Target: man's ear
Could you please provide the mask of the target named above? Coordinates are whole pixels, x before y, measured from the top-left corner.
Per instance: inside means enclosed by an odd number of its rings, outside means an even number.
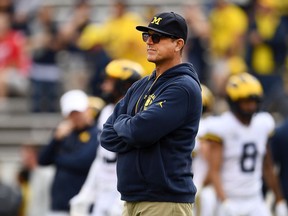
[[[184,46],[184,40],[181,38],[176,40],[177,46],[175,48],[175,52],[179,52]]]

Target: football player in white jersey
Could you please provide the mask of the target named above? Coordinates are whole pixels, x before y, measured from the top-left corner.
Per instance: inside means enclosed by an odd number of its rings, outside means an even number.
[[[211,152],[209,161],[210,173],[211,177],[218,199],[220,203],[218,211],[218,216],[270,216],[271,212],[264,200],[262,193],[262,175],[270,189],[274,192],[276,203],[276,215],[280,216],[288,215],[287,208],[284,203],[278,180],[273,170],[273,165],[267,143],[270,135],[273,132],[275,124],[271,115],[266,112],[259,112],[260,101],[263,96],[263,91],[260,82],[254,77],[246,72],[241,74],[233,75],[227,80],[226,91],[227,99],[230,109],[209,122],[205,137],[210,141]]]
[[[78,195],[72,198],[70,202],[71,206],[71,210],[70,212],[71,216],[120,216],[122,213],[122,202],[120,199],[120,195],[117,189],[116,162],[117,155],[113,152],[108,151],[99,145],[96,157],[91,167],[87,178]],[[142,74],[144,74],[144,70],[142,66],[135,62],[123,59],[118,59],[110,62],[106,67],[105,71],[107,76],[102,85],[102,89],[104,93],[103,97],[108,103],[101,111],[98,121],[98,126],[101,130],[104,124],[113,111],[115,104],[123,97],[130,86],[136,81],[141,78]],[[92,213],[89,213],[89,208],[93,204]]]
[[[202,94],[202,116],[200,120],[198,133],[197,138],[195,143],[195,147],[192,153],[193,161],[192,165],[193,179],[195,185],[197,189],[196,200],[194,208],[194,216],[213,216],[215,212],[216,204],[217,203],[214,189],[211,185],[207,176],[208,172],[208,160],[210,152],[209,149],[209,143],[204,140],[200,138],[205,134],[206,128],[207,123],[208,124],[209,120],[213,118],[214,96],[210,90],[206,85],[201,84]]]
[[[205,121],[209,121],[211,110],[212,112],[214,97],[212,93],[209,88],[205,85],[201,84],[201,86],[202,92],[201,90],[202,98],[202,116],[200,120],[198,132],[196,141],[195,143],[195,147],[192,154],[193,158],[192,170],[193,172],[193,179],[194,183],[197,188],[198,192],[202,187],[206,178],[207,173],[208,169],[207,159],[208,155],[208,147],[206,142],[202,142],[201,137],[204,132],[205,134]]]

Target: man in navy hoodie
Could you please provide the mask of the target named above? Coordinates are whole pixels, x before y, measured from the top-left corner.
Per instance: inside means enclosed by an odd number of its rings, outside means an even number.
[[[48,216],[69,216],[69,202],[71,198],[78,194],[87,177],[91,165],[95,158],[99,142],[97,138],[99,134],[98,128],[94,121],[94,117],[88,114],[89,110],[89,99],[87,95],[84,91],[78,89],[74,89],[66,92],[61,96],[60,101],[61,112],[64,118],[55,129],[48,145],[44,146],[39,155],[38,161],[40,165],[44,166],[51,165],[55,166],[56,170],[51,189],[51,204]]]
[[[125,201],[123,216],[151,216],[192,215],[192,204],[195,198],[196,189],[193,183],[193,175],[191,171],[192,160],[191,156],[202,110],[201,90],[196,71],[191,64],[182,62],[182,53],[187,37],[187,24],[183,17],[173,12],[164,12],[154,16],[148,26],[137,26],[136,29],[142,32],[142,37],[147,46],[147,61],[155,63],[155,69],[151,75],[135,82],[127,92],[124,98],[118,102],[113,113],[108,119],[104,126],[101,136],[101,145],[106,149],[117,153],[117,165],[118,189],[121,194],[121,199]]]

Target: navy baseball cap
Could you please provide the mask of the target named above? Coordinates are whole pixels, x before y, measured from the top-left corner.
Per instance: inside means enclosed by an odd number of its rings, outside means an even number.
[[[187,34],[188,30],[186,20],[180,15],[176,13],[172,12],[165,12],[157,14],[156,14],[152,19],[148,26],[136,26],[137,31],[147,32],[150,30],[152,30],[156,32],[161,33],[165,35],[173,36],[178,38],[182,38],[186,43],[187,38]]]

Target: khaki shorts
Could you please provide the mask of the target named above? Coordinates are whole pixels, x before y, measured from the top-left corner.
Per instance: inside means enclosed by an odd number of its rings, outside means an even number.
[[[122,215],[123,216],[192,216],[192,203],[182,203],[162,202],[125,202],[124,205],[124,209]]]

